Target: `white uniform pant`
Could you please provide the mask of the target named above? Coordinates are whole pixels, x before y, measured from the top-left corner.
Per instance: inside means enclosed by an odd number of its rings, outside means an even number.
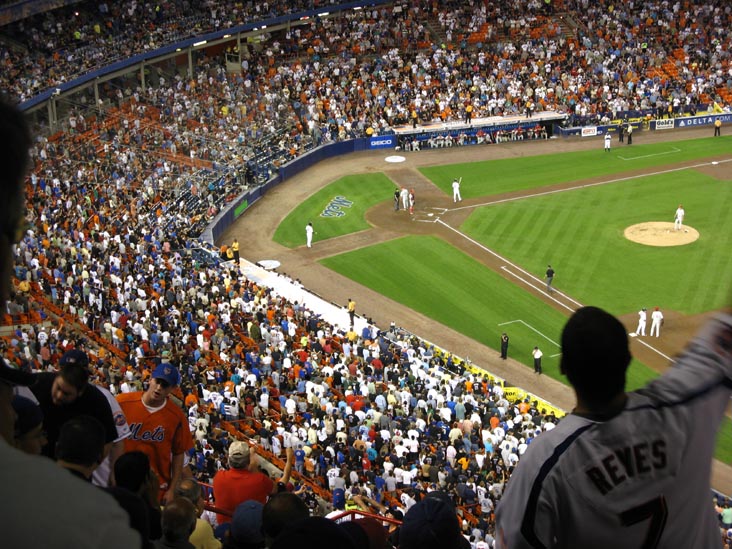
[[[639,321],[636,331],[637,335],[640,335],[645,336],[646,334],[646,325],[647,325],[646,321]]]
[[[655,332],[656,337],[660,337],[660,321],[658,321],[654,320],[653,322],[652,320],[652,324],[650,332],[650,336],[654,336],[654,330]]]

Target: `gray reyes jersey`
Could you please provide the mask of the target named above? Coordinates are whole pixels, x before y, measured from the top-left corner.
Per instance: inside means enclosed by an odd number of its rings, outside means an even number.
[[[708,324],[667,372],[640,390],[630,393],[624,410],[610,420],[600,422],[572,414],[565,417],[556,428],[541,435],[532,442],[510,479],[496,514],[498,547],[506,549],[533,548],[705,548],[722,547],[710,489],[710,470],[717,430],[730,397],[732,384],[732,316],[722,316]]]

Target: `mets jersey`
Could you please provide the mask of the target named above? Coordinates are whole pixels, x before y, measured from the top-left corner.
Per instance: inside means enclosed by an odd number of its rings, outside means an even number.
[[[118,435],[114,442],[122,441],[129,436],[130,432],[124,413],[119,403],[109,390],[101,386],[95,385],[96,388],[102,392],[110,405]],[[110,456],[108,455],[94,471],[92,477],[93,483],[99,486],[104,487],[108,486],[111,470]]]
[[[130,435],[125,440],[125,452],[138,450],[144,452],[149,457],[151,465],[160,479],[161,490],[166,491],[169,487],[171,476],[172,456],[185,453],[194,446],[193,439],[190,432],[188,420],[183,411],[169,399],[161,409],[151,413],[143,403],[142,398],[143,392],[133,392],[118,395],[117,399],[126,417],[130,430]]]
[[[630,393],[623,411],[610,419],[598,421],[572,414],[565,417],[556,428],[541,435],[532,442],[510,479],[504,496],[498,505],[496,518],[498,547],[507,549],[528,548],[615,548],[619,547],[700,548],[721,547],[721,539],[710,493],[710,470],[717,431],[732,391],[732,317],[727,315],[710,322],[666,373],[640,390]]]

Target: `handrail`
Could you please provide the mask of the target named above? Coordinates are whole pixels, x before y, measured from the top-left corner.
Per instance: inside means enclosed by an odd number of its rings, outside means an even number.
[[[95,344],[104,349],[119,359],[125,361],[127,357],[126,353],[113,345],[95,331],[92,330],[49,300],[41,290],[32,286],[30,293],[34,301],[38,302],[45,309],[74,327],[74,328],[83,332],[85,336],[93,340]]]
[[[238,420],[234,422],[224,421],[221,423],[224,428],[239,439],[247,442],[253,451],[283,471],[286,463],[280,458],[262,447],[262,446],[251,441],[252,439],[235,427],[234,423],[242,422],[242,420]],[[322,487],[306,476],[297,472],[293,469],[291,472],[291,477],[306,485],[311,488],[314,493],[326,501],[332,501],[332,495],[330,491]]]
[[[213,497],[213,485],[203,482],[197,481],[202,490],[202,496],[204,500],[204,508],[208,511],[214,512],[214,513],[230,517],[234,514],[231,511],[218,507],[213,503],[210,502]]]
[[[358,518],[372,518],[380,522],[399,526],[403,523],[400,520],[357,509],[350,509],[329,518],[338,523],[349,521]]]

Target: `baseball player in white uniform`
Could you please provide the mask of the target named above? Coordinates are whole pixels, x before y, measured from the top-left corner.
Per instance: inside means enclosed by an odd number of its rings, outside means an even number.
[[[460,187],[462,178],[459,179],[455,178],[452,183],[453,195],[453,199],[454,203],[456,203],[462,200],[460,191]]]
[[[607,132],[604,137],[604,150],[608,153],[611,149],[611,135]]]
[[[685,214],[685,212],[682,205],[680,203],[675,213],[674,228],[676,230],[681,230]]]
[[[312,247],[312,241],[314,229],[313,228],[312,222],[309,222],[306,227],[306,237],[307,247],[310,248]]]
[[[405,211],[409,209],[409,191],[406,187],[402,187],[400,193],[402,203],[402,207]]]
[[[561,368],[574,387],[578,406],[553,429],[534,439],[517,466],[498,505],[496,517],[498,548],[615,548],[619,547],[692,548],[722,547],[718,521],[710,496],[710,471],[716,438],[716,433],[732,393],[732,315],[724,314],[713,320],[689,344],[677,361],[660,377],[638,391],[625,393],[625,374],[631,359],[626,331],[618,320],[598,308],[586,307],[575,312],[563,330]]]
[[[642,308],[638,313],[639,318],[638,323],[636,330],[636,334],[640,336],[645,336],[647,321],[647,308]]]
[[[660,328],[663,324],[664,317],[658,306],[654,310],[651,315],[652,324],[650,331],[650,336],[654,336],[654,330],[656,337],[660,337]]]

